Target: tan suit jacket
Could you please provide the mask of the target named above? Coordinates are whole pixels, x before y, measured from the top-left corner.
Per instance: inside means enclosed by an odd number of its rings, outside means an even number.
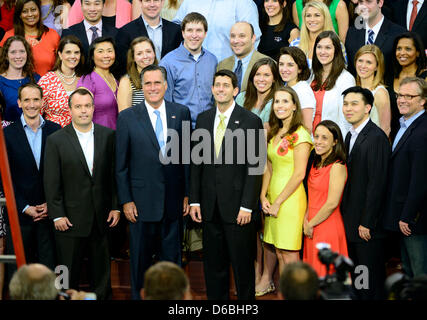
[[[251,58],[247,69],[246,70],[242,80],[242,86],[240,92],[246,91],[247,84],[249,76],[250,73],[254,64],[259,60],[263,58],[271,58],[267,56],[263,54],[262,54],[255,50]],[[224,69],[229,70],[234,72],[235,59],[235,55],[233,55],[221,61],[220,61],[217,67],[217,71],[220,70]]]

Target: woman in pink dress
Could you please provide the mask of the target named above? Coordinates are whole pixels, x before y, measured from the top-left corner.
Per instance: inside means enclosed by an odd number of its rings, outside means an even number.
[[[114,67],[115,61],[115,45],[113,39],[108,37],[100,37],[93,41],[89,49],[88,73],[80,78],[77,84],[77,87],[84,87],[90,90],[94,96],[94,102],[95,108],[93,118],[93,122],[110,128],[115,130],[118,113],[117,95],[118,87],[118,83],[110,71]]]
[[[319,243],[329,243],[331,250],[345,256],[348,256],[346,239],[344,226],[339,206],[341,202],[343,192],[347,177],[347,171],[345,163],[346,159],[344,144],[341,131],[337,124],[329,120],[324,120],[318,124],[314,132],[314,137],[315,157],[307,180],[308,190],[308,204],[304,222],[304,232],[305,236],[304,243],[303,260],[311,265],[317,273],[319,277],[325,277],[327,273],[326,266],[321,263],[318,257],[318,250],[315,246]]]

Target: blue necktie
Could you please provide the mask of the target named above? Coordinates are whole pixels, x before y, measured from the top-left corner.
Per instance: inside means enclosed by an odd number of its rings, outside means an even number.
[[[238,85],[239,89],[241,89],[242,77],[242,62],[239,58],[238,63],[236,69],[235,68],[234,72],[236,75],[238,81]]]
[[[157,117],[155,127],[155,133],[159,144],[160,150],[161,148],[162,153],[164,153],[164,146],[165,144],[163,132],[163,127],[160,115],[160,112],[157,110],[155,110],[154,113]]]
[[[97,32],[98,28],[96,26],[92,26],[91,28],[90,26],[90,29],[92,32],[91,44],[97,37],[98,39],[99,35]]]
[[[368,31],[368,37],[367,44],[374,44],[374,31],[370,29]]]

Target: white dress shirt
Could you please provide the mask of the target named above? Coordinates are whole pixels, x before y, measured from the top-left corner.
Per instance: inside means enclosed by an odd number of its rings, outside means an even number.
[[[351,153],[352,149],[357,138],[359,134],[367,124],[369,122],[370,118],[368,117],[364,122],[355,129],[354,128],[353,126],[351,127],[349,131],[351,134],[350,144],[349,149],[349,154]]]
[[[76,133],[81,147],[88,167],[89,171],[92,176],[93,172],[94,152],[94,126],[92,122],[92,127],[90,131],[86,132],[82,132],[77,129],[73,123],[73,127]]]
[[[153,108],[146,100],[145,103],[153,128],[153,129],[155,133],[156,129],[157,115],[153,112],[157,110],[160,112],[160,118],[162,123],[164,140],[164,141],[166,145],[167,139],[167,118],[166,111],[165,102],[163,99],[163,101],[159,108]]]
[[[384,21],[384,15],[382,18],[375,26],[371,28],[368,24],[366,25],[365,34],[365,44],[367,43],[369,35],[368,36],[368,31],[371,30],[374,32],[373,39],[374,43],[376,41],[377,35],[378,35],[382,25]]]
[[[86,33],[88,40],[89,46],[91,43],[92,38],[93,34],[93,31],[89,28],[93,27],[97,27],[98,30],[97,31],[98,37],[102,37],[102,18],[98,24],[94,25],[89,24],[84,18],[83,22],[85,27]]]
[[[413,7],[413,0],[409,0],[408,3],[407,15],[406,22],[407,30],[409,30],[410,19]],[[418,14],[423,4],[424,0],[418,0],[417,9],[417,14]]]

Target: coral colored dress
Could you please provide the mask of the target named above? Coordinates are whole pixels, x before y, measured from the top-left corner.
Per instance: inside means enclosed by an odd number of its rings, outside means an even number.
[[[326,276],[326,267],[322,264],[318,258],[318,250],[315,245],[320,242],[330,243],[331,250],[345,256],[348,256],[346,239],[344,226],[339,205],[327,219],[313,228],[313,238],[304,237],[304,243],[303,260],[312,266],[320,278]],[[310,171],[307,184],[308,186],[308,222],[312,219],[326,202],[328,195],[330,173],[333,163],[327,166],[319,168],[312,167]]]
[[[292,195],[281,204],[277,217],[265,216],[264,239],[265,242],[273,245],[277,248],[287,250],[300,250],[301,248],[303,226],[303,222],[307,204],[306,193],[302,182]],[[272,164],[272,173],[268,190],[267,198],[272,204],[283,190],[294,172],[294,147],[301,143],[305,142],[312,145],[311,137],[307,130],[301,126],[291,135],[287,135],[276,145],[273,144],[274,138],[269,141],[267,152],[268,159]]]

